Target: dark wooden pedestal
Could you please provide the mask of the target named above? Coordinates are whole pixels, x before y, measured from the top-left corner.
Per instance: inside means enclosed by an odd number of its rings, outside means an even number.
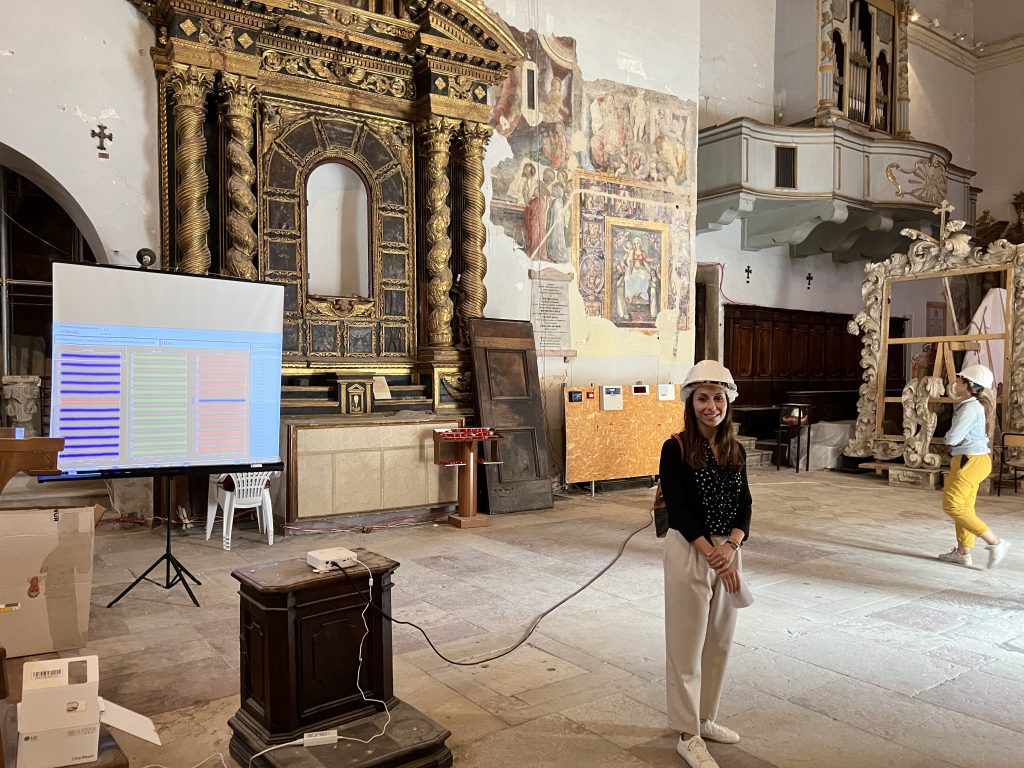
[[[309,732],[337,728],[340,734],[365,740],[380,732],[387,719],[383,704],[365,701],[356,684],[360,646],[364,634],[363,611],[369,586],[367,570],[361,566],[315,575],[302,558],[237,569],[232,575],[240,582],[241,707],[228,723],[233,732],[230,753],[243,765],[264,749],[294,740]],[[384,735],[365,746],[351,740],[314,748],[288,747],[258,757],[256,764],[272,765],[351,766],[443,768],[452,764],[452,756],[444,742],[451,733],[393,695],[391,623],[371,608],[365,614],[369,633],[362,647],[363,662],[359,682],[367,698],[386,702],[392,720]],[[354,552],[373,574],[372,601],[390,615],[392,575],[399,563],[359,548]]]

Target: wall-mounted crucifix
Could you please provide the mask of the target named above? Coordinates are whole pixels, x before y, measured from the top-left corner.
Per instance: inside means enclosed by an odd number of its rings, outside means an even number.
[[[814,278],[812,273],[808,272],[806,276],[807,286],[807,290],[811,290],[811,284]]]
[[[109,158],[109,154],[106,150],[105,142],[110,141],[114,138],[112,133],[107,133],[107,126],[101,124],[97,125],[99,130],[91,130],[91,138],[97,138],[99,142],[96,148],[101,151],[98,153],[101,158],[105,159]]]
[[[746,283],[750,284],[750,277],[752,273],[752,268],[748,265],[747,265],[744,271],[746,275]]]

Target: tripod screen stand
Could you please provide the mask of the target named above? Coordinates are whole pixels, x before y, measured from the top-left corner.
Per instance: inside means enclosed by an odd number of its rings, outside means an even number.
[[[165,552],[158,559],[106,606],[111,608],[140,583],[144,580],[168,590],[180,583],[195,606],[199,608],[199,603],[188,582],[190,578],[197,586],[202,584],[172,553],[172,541],[171,537],[172,523],[172,516],[174,508],[172,493],[173,484],[171,477],[166,476],[154,479],[163,483],[165,506],[166,543]],[[149,578],[149,574],[158,568],[163,563],[165,567],[165,573],[163,581]],[[172,569],[175,574],[172,578]]]

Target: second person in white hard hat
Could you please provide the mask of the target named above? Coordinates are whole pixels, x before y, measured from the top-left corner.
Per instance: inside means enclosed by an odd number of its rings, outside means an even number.
[[[659,475],[671,527],[666,537],[664,558],[666,645],[666,680],[669,727],[681,733],[676,749],[690,768],[719,768],[703,740],[738,743],[740,735],[716,721],[735,626],[737,609],[729,595],[740,592],[741,557],[740,548],[748,535],[751,509],[744,450],[733,434],[730,404],[738,394],[731,372],[716,361],[705,360],[692,367],[683,384],[685,423],[680,439],[669,437],[662,448]]]
[[[954,395],[957,400],[952,423],[943,439],[950,451],[950,472],[944,486],[943,509],[955,522],[956,546],[937,557],[942,560],[968,566],[973,565],[972,552],[977,536],[987,543],[988,554],[987,567],[992,568],[1005,557],[1010,543],[999,538],[975,512],[975,502],[980,484],[991,474],[992,464],[985,410],[977,395],[984,389],[991,389],[994,383],[992,371],[984,365],[972,365],[963,369],[958,376],[954,388]]]

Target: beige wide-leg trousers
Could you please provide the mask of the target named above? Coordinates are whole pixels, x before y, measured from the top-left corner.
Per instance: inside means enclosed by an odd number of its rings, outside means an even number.
[[[669,728],[682,733],[699,734],[699,720],[716,719],[735,626],[737,609],[732,604],[718,576],[698,551],[675,529],[667,533],[664,553],[667,703]],[[734,563],[741,569],[740,555],[737,551]],[[714,537],[715,543],[720,543],[725,537]]]

